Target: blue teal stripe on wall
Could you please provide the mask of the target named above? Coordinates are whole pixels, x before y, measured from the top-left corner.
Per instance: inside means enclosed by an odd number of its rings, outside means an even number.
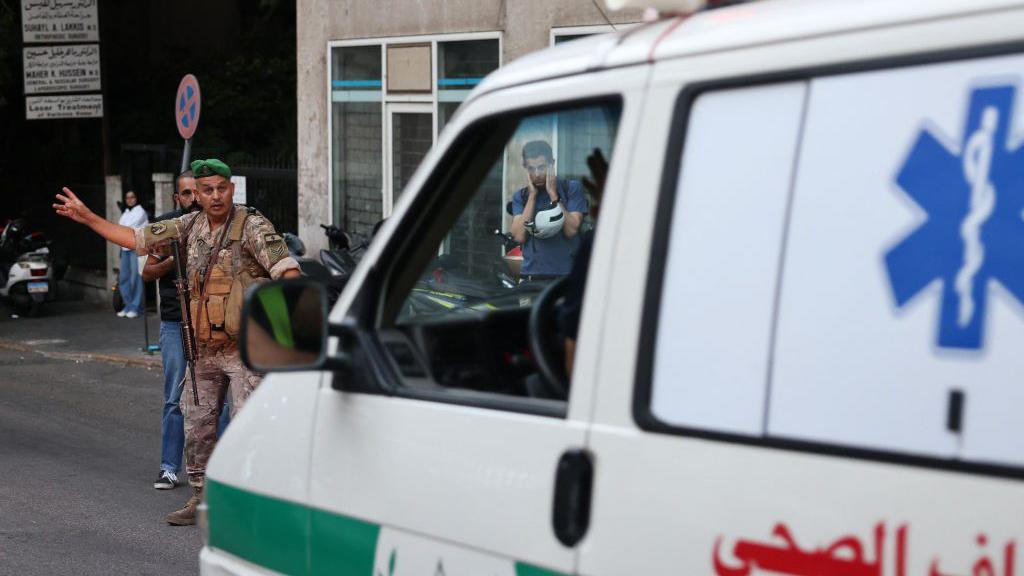
[[[378,88],[382,87],[382,80],[334,80],[332,83],[332,87],[339,88]]]
[[[459,86],[474,86],[480,83],[484,79],[480,77],[476,77],[472,78],[446,78],[437,80],[440,87]]]

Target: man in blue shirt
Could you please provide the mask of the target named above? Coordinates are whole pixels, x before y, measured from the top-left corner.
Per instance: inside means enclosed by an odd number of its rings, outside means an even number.
[[[521,276],[524,281],[546,280],[568,275],[572,267],[574,255],[579,245],[579,231],[588,207],[580,181],[557,178],[552,148],[546,141],[536,140],[524,144],[522,152],[523,165],[527,178],[527,186],[517,191],[512,198],[513,221],[511,231],[514,239],[522,245],[523,257]]]

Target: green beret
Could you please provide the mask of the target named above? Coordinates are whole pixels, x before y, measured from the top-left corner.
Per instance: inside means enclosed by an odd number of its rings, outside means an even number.
[[[230,168],[225,163],[218,159],[209,159],[205,160],[196,160],[191,163],[191,169],[195,178],[201,178],[219,175],[228,179],[232,176]]]

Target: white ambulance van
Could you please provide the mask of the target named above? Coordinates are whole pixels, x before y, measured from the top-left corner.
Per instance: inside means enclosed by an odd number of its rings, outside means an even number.
[[[516,61],[487,77],[454,117],[401,196],[330,314],[319,286],[301,281],[265,284],[248,297],[242,346],[249,364],[271,372],[219,444],[209,466],[201,572],[209,576],[253,574],[432,575],[712,575],[1010,576],[1024,572],[1024,110],[1024,2],[1017,0],[767,0],[717,8],[564,44]],[[522,269],[510,270],[496,232],[529,229],[527,204],[543,196],[562,207],[563,228],[551,238],[524,232]]]

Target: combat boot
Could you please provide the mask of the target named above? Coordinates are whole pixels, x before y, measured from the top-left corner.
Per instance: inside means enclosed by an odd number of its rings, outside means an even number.
[[[169,524],[177,526],[194,525],[196,522],[196,513],[197,507],[200,502],[202,491],[202,487],[192,487],[193,494],[187,502],[184,507],[167,515],[165,519]]]

